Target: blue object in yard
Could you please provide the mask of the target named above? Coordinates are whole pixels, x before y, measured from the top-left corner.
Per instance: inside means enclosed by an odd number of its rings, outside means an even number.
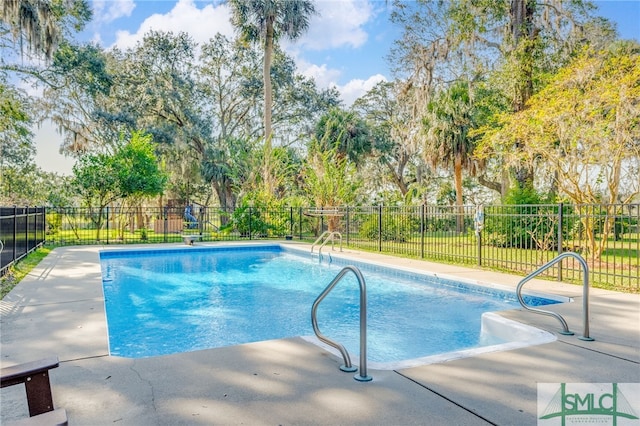
[[[184,216],[185,219],[188,223],[188,227],[189,229],[193,229],[197,228],[197,224],[198,224],[196,217],[193,216],[192,211],[192,206],[189,204],[185,207]]]

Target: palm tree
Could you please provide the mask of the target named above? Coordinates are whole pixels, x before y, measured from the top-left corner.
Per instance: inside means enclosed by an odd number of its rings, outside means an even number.
[[[458,207],[457,224],[457,231],[462,232],[463,181],[462,172],[464,168],[474,174],[476,170],[476,163],[471,155],[474,147],[473,142],[468,133],[474,125],[473,104],[468,87],[468,83],[460,81],[440,93],[428,104],[427,113],[424,122],[426,133],[425,156],[433,168],[440,167],[450,168],[453,164],[453,176],[456,195],[456,203]]]
[[[373,137],[371,129],[363,119],[358,116],[355,112],[343,110],[339,108],[333,108],[323,115],[317,123],[315,131],[315,139],[317,148],[321,151],[327,151],[335,149],[337,157],[345,157],[357,165],[359,164],[361,159],[365,157],[371,153],[373,145]]]
[[[244,39],[248,42],[262,42],[264,49],[263,74],[264,92],[264,109],[263,118],[264,122],[265,152],[264,177],[267,188],[270,192],[271,174],[270,167],[272,128],[272,87],[270,71],[274,49],[274,42],[283,36],[293,41],[299,38],[309,27],[309,18],[317,12],[311,0],[230,0],[230,5],[232,9],[232,22],[238,29]]]

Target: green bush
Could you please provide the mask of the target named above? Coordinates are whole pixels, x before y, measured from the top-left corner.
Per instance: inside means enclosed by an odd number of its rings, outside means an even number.
[[[484,243],[498,247],[553,250],[558,246],[558,229],[560,204],[540,204],[547,201],[531,190],[517,190],[512,191],[504,201],[506,205],[498,206],[486,206],[485,211],[485,221],[482,235]],[[573,239],[580,239],[582,226],[579,216],[572,205],[563,205],[563,213],[561,234],[565,246]]]
[[[46,233],[49,235],[53,235],[57,233],[61,229],[62,223],[62,215],[53,211],[51,211],[46,214],[46,222],[47,226]]]
[[[415,225],[413,220],[408,221],[399,216],[387,215],[383,216],[382,227],[380,234],[383,241],[406,242],[411,236]],[[377,215],[371,215],[360,227],[359,234],[361,238],[377,241],[379,237],[379,221]]]
[[[240,206],[233,211],[229,218],[229,221],[219,230],[223,232],[237,231],[242,237],[257,236],[266,236],[270,227],[268,223],[264,221],[261,214],[261,210],[247,206]]]

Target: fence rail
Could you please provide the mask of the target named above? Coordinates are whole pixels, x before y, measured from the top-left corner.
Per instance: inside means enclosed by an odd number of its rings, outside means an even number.
[[[0,207],[0,276],[4,275],[10,266],[44,243],[45,239],[45,218],[46,212],[44,207],[17,207]]]
[[[202,234],[202,241],[214,241],[288,238],[311,242],[325,230],[340,231],[345,245],[351,248],[449,263],[479,266],[524,275],[533,271],[562,252],[573,251],[580,253],[588,262],[591,282],[600,287],[640,291],[640,204],[600,205],[580,205],[554,204],[544,205],[430,206],[375,206],[328,208],[289,207],[280,209],[263,209],[252,207],[241,207],[227,210],[214,207],[198,208],[194,211],[195,223],[185,220],[182,209],[163,207],[110,207],[103,210],[80,208],[51,208],[46,211],[46,242],[54,244],[110,244],[180,242],[184,234],[195,233]],[[547,270],[546,275],[560,280],[580,282],[581,272],[578,264],[570,260]]]

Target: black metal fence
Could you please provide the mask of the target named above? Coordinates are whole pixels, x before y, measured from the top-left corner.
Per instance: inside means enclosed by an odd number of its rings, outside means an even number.
[[[0,276],[4,275],[8,269],[10,265],[19,260],[45,242],[45,218],[46,212],[44,207],[0,207]]]
[[[290,207],[279,209],[244,207],[228,210],[212,207],[194,209],[195,222],[185,220],[182,209],[163,207],[110,207],[101,211],[82,208],[52,208],[47,211],[47,242],[55,244],[111,244],[181,242],[184,234],[201,234],[204,241],[271,239],[292,239],[312,242],[326,230],[338,232],[344,245],[351,248],[442,262],[476,266],[521,274],[532,272],[564,251],[576,251],[588,261],[591,282],[597,286],[640,291],[640,204],[600,205],[555,205],[430,206],[381,206],[322,208]],[[568,259],[547,271],[547,275],[561,280],[581,282],[580,265]]]

